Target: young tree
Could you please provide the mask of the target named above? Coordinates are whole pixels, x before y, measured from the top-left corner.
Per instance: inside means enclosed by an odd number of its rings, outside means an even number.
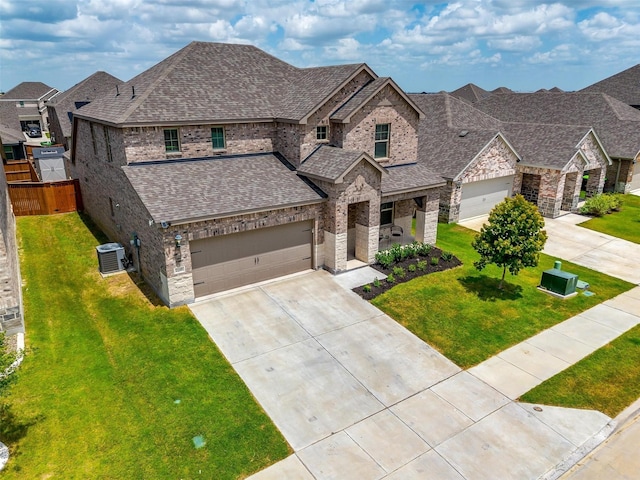
[[[495,264],[503,269],[502,277],[498,288],[502,289],[507,268],[512,275],[517,275],[521,268],[526,267],[537,266],[539,259],[539,253],[543,248],[547,238],[546,232],[542,229],[544,225],[544,220],[535,205],[525,200],[523,196],[517,195],[513,198],[507,198],[492,209],[489,215],[489,223],[484,225],[472,243],[473,248],[482,256],[474,265],[478,270],[482,270],[487,264]]]

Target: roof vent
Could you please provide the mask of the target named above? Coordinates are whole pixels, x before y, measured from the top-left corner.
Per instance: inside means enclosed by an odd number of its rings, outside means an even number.
[[[136,86],[132,85],[132,97],[130,98],[135,98],[136,94],[135,96],[135,87]]]
[[[119,96],[120,95],[119,91],[119,87],[116,83],[116,96]]]
[[[464,130],[460,131],[460,132],[458,136],[461,137],[465,137],[469,132],[467,130]]]

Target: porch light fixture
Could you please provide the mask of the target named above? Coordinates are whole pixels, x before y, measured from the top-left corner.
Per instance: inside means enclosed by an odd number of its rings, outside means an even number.
[[[176,234],[175,239],[175,244],[176,248],[180,248],[181,246],[182,237],[180,234]]]

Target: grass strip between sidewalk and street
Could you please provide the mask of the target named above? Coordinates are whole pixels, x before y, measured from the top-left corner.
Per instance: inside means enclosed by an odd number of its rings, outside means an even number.
[[[640,398],[640,325],[637,325],[610,343],[597,350],[574,365],[547,380],[522,396],[521,401],[567,407],[593,409],[598,410],[612,417],[616,416],[637,399]]]
[[[502,270],[492,264],[479,273],[472,264],[480,257],[470,244],[476,232],[454,224],[439,224],[437,247],[455,254],[463,262],[463,266],[443,272],[427,275],[397,286],[372,300],[372,303],[463,368],[469,368],[526,339],[583,311],[632,288],[632,284],[568,262],[563,262],[562,269],[575,274],[591,285],[591,290],[595,295],[589,297],[581,294],[569,299],[561,299],[537,290],[543,271],[552,268],[556,259],[542,253],[538,267],[524,269],[516,276],[507,275],[504,290],[497,289]]]
[[[108,240],[78,213],[43,217],[22,217],[17,220],[24,287],[27,354],[15,380],[0,398],[0,440],[10,447],[10,460],[2,474],[4,479],[44,478],[89,479],[151,478],[156,479],[200,478],[241,479],[290,454],[288,445],[241,380],[186,307],[169,310],[131,276],[123,274],[103,278],[99,275],[95,247]],[[194,437],[200,436],[205,443],[199,449]]]

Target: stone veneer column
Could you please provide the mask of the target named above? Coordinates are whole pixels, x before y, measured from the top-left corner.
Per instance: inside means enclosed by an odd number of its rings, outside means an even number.
[[[542,215],[547,217],[554,218],[559,216],[562,203],[563,193],[565,181],[565,175],[558,171],[552,170],[547,170],[542,173],[538,198],[538,207]]]
[[[422,198],[422,207],[419,207],[416,213],[416,241],[427,243],[432,245],[436,243],[439,207],[439,194],[427,196]]]
[[[375,255],[378,251],[379,235],[379,226],[374,226],[370,227],[356,223],[356,246],[355,255],[357,259],[367,263],[375,263]]]
[[[334,273],[346,270],[347,266],[347,232],[336,234],[326,231],[324,232],[325,242],[325,266],[333,273]]]

